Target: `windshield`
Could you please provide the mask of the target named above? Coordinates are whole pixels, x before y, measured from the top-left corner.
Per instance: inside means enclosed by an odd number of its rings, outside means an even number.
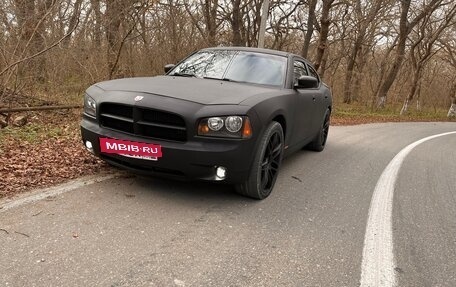
[[[230,81],[279,86],[283,85],[287,61],[286,57],[260,53],[242,51],[222,50],[212,50],[208,51],[203,51],[193,54],[178,65],[168,75],[206,78]]]

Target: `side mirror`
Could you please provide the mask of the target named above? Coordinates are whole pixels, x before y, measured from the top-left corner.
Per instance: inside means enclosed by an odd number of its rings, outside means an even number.
[[[174,65],[176,64],[168,64],[164,66],[164,70],[166,74],[167,73],[176,66]]]
[[[316,88],[318,87],[318,79],[314,77],[310,76],[301,76],[298,80],[297,84],[295,84],[295,88],[301,89]]]

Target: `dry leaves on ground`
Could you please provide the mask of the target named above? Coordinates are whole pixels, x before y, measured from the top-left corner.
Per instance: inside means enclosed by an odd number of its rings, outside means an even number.
[[[108,171],[109,167],[84,149],[80,136],[79,127],[81,110],[65,110],[52,112],[28,113],[30,120],[24,127],[16,128],[0,129],[0,197],[9,196],[32,189],[53,185],[59,183],[85,175],[94,174],[101,171]]]
[[[102,162],[83,149],[81,140],[78,138],[51,138],[39,143],[31,143],[10,139],[6,143],[10,148],[4,150],[0,155],[0,197],[17,193],[34,188],[52,185],[58,183],[85,175],[93,174],[107,168]]]

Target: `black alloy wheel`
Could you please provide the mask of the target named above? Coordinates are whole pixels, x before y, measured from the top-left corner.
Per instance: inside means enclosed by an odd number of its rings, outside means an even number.
[[[268,127],[260,141],[250,174],[248,179],[243,183],[236,185],[237,192],[243,195],[257,199],[263,199],[270,195],[277,179],[283,156],[284,142],[284,137],[282,128],[280,124],[276,122],[272,122]]]
[[[282,145],[283,145],[281,137],[278,132],[274,132],[271,136],[266,148],[265,153],[263,156],[261,164],[261,173],[260,178],[261,186],[263,190],[268,190],[272,189],[274,183],[277,176],[281,160],[282,150]]]
[[[315,138],[307,147],[311,150],[315,151],[320,152],[324,150],[329,132],[330,122],[330,116],[331,112],[328,108],[325,113],[324,119],[322,123],[321,127],[318,133]]]

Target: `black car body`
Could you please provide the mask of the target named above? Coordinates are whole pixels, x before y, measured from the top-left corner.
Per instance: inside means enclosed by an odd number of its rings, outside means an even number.
[[[205,49],[196,52],[175,66],[167,66],[168,73],[163,76],[119,79],[98,83],[88,88],[86,92],[83,118],[81,124],[82,139],[87,148],[97,156],[111,164],[142,174],[225,182],[236,185],[238,192],[256,198],[264,198],[269,195],[274,185],[283,156],[307,146],[319,151],[324,148],[329,127],[329,120],[332,104],[330,89],[323,84],[314,69],[305,59],[293,54],[266,49],[227,47]],[[145,143],[160,149],[156,157],[148,157],[143,154],[136,154],[127,149],[140,150]],[[105,151],[113,146],[122,150]]]

